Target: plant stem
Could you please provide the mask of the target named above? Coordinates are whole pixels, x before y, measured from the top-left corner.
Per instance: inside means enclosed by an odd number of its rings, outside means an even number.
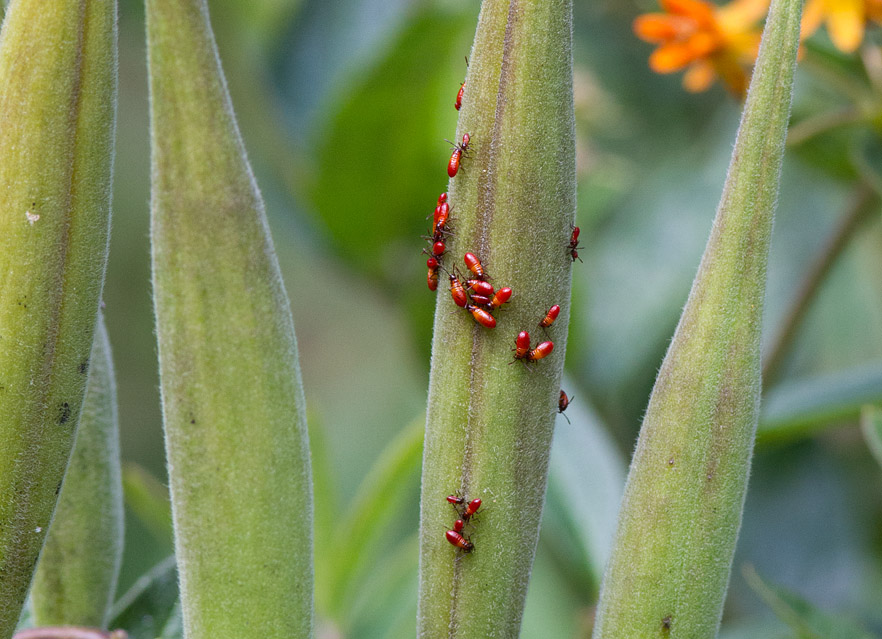
[[[565,352],[573,262],[567,252],[575,206],[575,161],[570,1],[487,0],[483,3],[467,78],[456,138],[471,134],[470,152],[447,190],[457,220],[448,246],[447,269],[462,265],[464,252],[471,251],[484,263],[495,287],[509,286],[515,291],[511,303],[497,313],[498,327],[489,330],[477,324],[438,287],[422,481],[421,550],[418,634],[422,637],[514,637],[518,635],[545,494],[549,454]],[[481,511],[468,529],[475,551],[466,555],[444,540],[457,515],[444,498],[453,492],[484,500]],[[519,330],[532,333],[531,346],[550,338],[555,346],[551,356],[528,365],[512,361],[511,350]],[[554,303],[563,308],[547,337],[536,325]]]
[[[146,6],[152,133],[152,254],[162,396],[184,629],[188,639],[294,639],[313,635],[312,491],[305,409],[292,316],[269,232],[264,206],[247,159],[218,57],[205,0],[148,0]]]
[[[765,389],[773,386],[779,377],[784,357],[789,350],[807,312],[831,269],[857,232],[863,222],[868,219],[878,205],[878,197],[870,187],[862,183],[858,187],[846,212],[842,215],[833,231],[811,264],[800,285],[797,293],[768,348],[763,367],[763,382]]]

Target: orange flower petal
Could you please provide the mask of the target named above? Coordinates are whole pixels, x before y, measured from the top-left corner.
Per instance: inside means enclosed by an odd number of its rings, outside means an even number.
[[[714,22],[714,16],[715,6],[703,0],[660,0],[661,6],[669,13],[693,18],[703,24],[710,24]]]
[[[683,43],[675,42],[670,42],[659,47],[650,55],[649,62],[650,68],[657,73],[670,73],[678,71],[684,68],[691,62],[695,60],[695,56],[690,47]]]
[[[770,0],[734,0],[728,4],[719,8],[716,13],[717,20],[725,30],[746,30],[751,28],[765,17],[769,10]]]
[[[693,93],[701,92],[707,90],[711,85],[716,77],[716,73],[711,62],[704,60],[699,60],[690,66],[684,75],[683,80],[683,85],[686,90]]]
[[[865,18],[863,8],[863,0],[829,0],[827,4],[828,12],[827,26],[831,39],[836,47],[841,51],[848,53],[855,51],[863,40],[865,23]]]
[[[682,20],[677,17],[659,13],[639,15],[633,22],[633,29],[635,34],[642,40],[653,43],[657,43],[678,38],[682,32]]]
[[[712,34],[705,31],[695,33],[687,39],[685,44],[690,48],[695,58],[700,58],[705,57],[720,47],[722,43],[719,39]]]

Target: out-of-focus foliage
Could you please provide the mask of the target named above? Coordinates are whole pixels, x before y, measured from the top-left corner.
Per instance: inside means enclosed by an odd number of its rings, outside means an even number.
[[[434,297],[425,287],[425,219],[446,182],[445,166],[457,116],[453,106],[474,31],[479,2],[384,0],[209,0],[215,32],[245,143],[261,186],[295,319],[310,421],[316,489],[317,583],[352,519],[359,487],[392,443],[425,408]],[[688,292],[717,204],[741,107],[718,84],[699,94],[684,93],[677,75],[657,76],[646,64],[652,48],[632,35],[634,17],[660,8],[653,0],[577,2],[574,29],[579,182],[577,222],[582,228],[585,264],[576,263],[567,366],[572,425],[558,418],[558,446],[588,448],[581,457],[603,456],[596,467],[575,469],[585,485],[553,475],[521,636],[557,638],[589,635],[603,548],[602,532],[633,444],[654,378]],[[846,611],[872,632],[882,633],[882,475],[858,431],[858,403],[844,413],[816,403],[838,388],[833,382],[795,392],[805,380],[844,380],[872,394],[882,357],[882,218],[873,214],[859,228],[827,276],[783,362],[779,385],[770,387],[764,415],[799,415],[813,404],[817,419],[788,438],[759,440],[735,564],[752,563],[762,576],[825,610]],[[785,165],[770,261],[765,334],[771,338],[786,314],[802,278],[848,205],[858,177],[879,182],[880,93],[870,53],[842,54],[821,30],[807,45],[797,74],[794,126],[828,113],[846,113],[845,124],[791,143]],[[143,12],[139,0],[122,0],[120,10],[120,99],[113,234],[104,299],[117,370],[124,458],[165,482],[149,281],[147,115]],[[353,568],[339,583],[358,583],[345,619],[336,618],[318,597],[319,625],[362,638],[411,638],[415,629],[418,473],[394,473],[394,464],[372,476],[401,477],[392,497],[399,509],[377,512],[368,527],[381,538],[342,563]],[[162,535],[162,503],[130,502],[121,592],[171,552],[170,538]],[[721,638],[789,637],[792,633],[750,589],[737,568],[733,573]],[[878,51],[881,31],[871,24],[865,35]],[[867,395],[852,396],[854,402],[879,401]]]

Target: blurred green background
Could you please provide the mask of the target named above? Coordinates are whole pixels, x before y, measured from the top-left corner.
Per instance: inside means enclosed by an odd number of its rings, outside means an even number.
[[[428,382],[433,296],[426,288],[422,236],[438,193],[446,189],[445,167],[458,113],[453,108],[480,7],[477,0],[209,0],[212,18],[239,123],[264,196],[295,319],[310,419],[316,487],[317,603],[323,637],[414,637],[415,628],[420,426]],[[578,214],[585,264],[575,263],[573,308],[565,390],[576,399],[568,414],[574,423],[558,418],[552,477],[522,637],[586,637],[627,465],[655,374],[691,284],[718,203],[741,107],[718,86],[704,94],[686,94],[676,76],[655,76],[646,65],[650,48],[631,34],[635,14],[655,9],[655,4],[599,0],[575,5],[575,83],[579,168]],[[862,225],[824,283],[784,363],[781,382],[768,392],[779,423],[796,425],[787,436],[767,437],[758,445],[723,628],[726,638],[794,636],[746,582],[741,567],[751,564],[761,576],[829,611],[859,620],[864,628],[882,633],[882,477],[857,428],[855,406],[882,395],[882,226],[877,209]],[[166,482],[150,288],[148,103],[142,2],[120,1],[120,98],[112,244],[104,299],[118,376],[123,455],[130,479],[126,553],[120,593],[173,549],[167,525],[134,490],[147,486],[134,467]],[[797,147],[786,159],[769,273],[766,333],[774,334],[807,268],[853,197],[856,153],[878,144],[879,133],[852,127]],[[835,108],[844,98],[827,81],[800,70],[794,117]],[[844,75],[865,82],[855,58],[836,55],[820,35],[817,49]],[[385,476],[357,492],[389,446]]]

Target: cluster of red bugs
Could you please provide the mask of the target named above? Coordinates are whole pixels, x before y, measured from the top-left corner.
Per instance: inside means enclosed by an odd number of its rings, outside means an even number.
[[[451,233],[451,209],[446,191],[438,197],[430,233],[427,237],[431,249],[423,251],[430,255],[426,263],[428,268],[427,285],[431,291],[437,291],[441,270],[448,276],[451,297],[456,305],[468,311],[477,323],[489,329],[496,327],[497,321],[493,313],[510,300],[513,292],[510,287],[503,287],[497,290],[488,282],[489,278],[480,259],[473,252],[466,252],[462,257],[470,276],[463,277],[454,266],[450,271],[442,263],[447,252],[446,242]],[[481,506],[481,499],[468,500],[460,495],[449,495],[446,499],[456,509],[457,517],[452,528],[446,531],[445,536],[448,542],[464,553],[471,553],[475,547],[466,531],[471,519]],[[540,342],[533,348],[528,331],[520,331],[515,339],[514,358],[510,364],[520,361],[526,366],[546,358],[554,350],[554,343],[550,340]],[[448,177],[454,178],[461,169],[463,158],[468,158],[471,135],[465,132],[460,143],[449,142],[454,146],[447,168]],[[582,248],[579,242],[580,227],[573,226],[566,252],[573,262],[580,258],[578,252]],[[555,303],[537,324],[546,334],[559,315],[562,308]],[[560,389],[558,412],[562,415],[573,399]],[[458,112],[461,108],[466,83],[462,82],[453,105]]]
[[[467,501],[464,497],[457,495],[450,495],[445,498],[454,508],[458,516],[453,525],[452,529],[446,531],[446,538],[448,542],[465,553],[469,553],[474,550],[474,546],[465,530],[466,525],[476,513],[481,506],[482,500],[477,498]]]

